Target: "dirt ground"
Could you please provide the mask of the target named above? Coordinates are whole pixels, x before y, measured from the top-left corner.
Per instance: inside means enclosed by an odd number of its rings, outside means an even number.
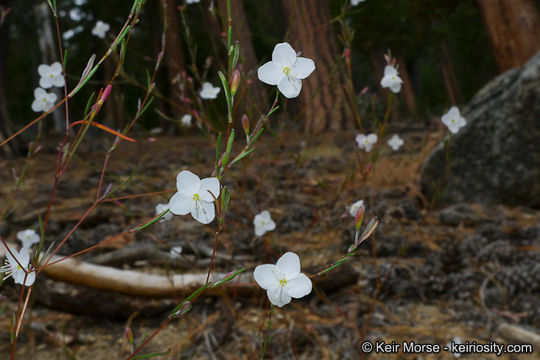
[[[225,288],[219,293],[197,299],[190,312],[169,324],[147,347],[144,352],[172,351],[161,359],[260,359],[265,336],[269,338],[266,359],[454,359],[452,353],[443,350],[440,354],[363,354],[362,341],[409,342],[445,345],[458,336],[464,341],[514,343],[497,330],[503,322],[534,332],[540,328],[540,211],[496,205],[457,204],[435,209],[418,192],[419,165],[442,134],[408,127],[400,133],[406,144],[402,150],[393,153],[385,142],[364,191],[357,167],[358,150],[352,133],[331,133],[311,138],[289,133],[263,136],[254,154],[226,174],[224,183],[231,191],[231,203],[218,252],[216,271],[229,272],[245,266],[250,273],[257,264],[275,261],[285,250],[299,253],[303,271],[312,275],[330,265],[342,256],[354,239],[354,221],[346,208],[360,198],[366,201],[367,218],[377,216],[380,222],[374,237],[361,245],[357,256],[335,271],[315,281],[313,294],[274,311],[270,327],[267,322],[270,310],[265,293],[255,285]],[[168,312],[189,293],[176,293],[167,298],[147,299],[62,283],[39,276],[17,347],[17,359],[125,359],[130,349],[123,330],[128,322],[137,338],[158,328]],[[116,185],[129,179],[116,196],[168,190],[172,193],[100,204],[61,250],[66,256],[121,232],[153,216],[156,203],[166,203],[174,190],[176,173],[186,168],[203,177],[211,175],[215,154],[214,141],[199,136],[159,137],[152,139],[140,136],[136,144],[123,143],[112,157],[104,184]],[[206,273],[214,241],[215,223],[205,226],[184,215],[108,244],[79,258],[94,263],[99,256],[128,248],[154,249],[129,257],[111,257],[105,265],[154,273]],[[85,141],[79,155],[60,182],[47,233],[45,244],[61,241],[94,200],[107,145],[103,140]],[[31,161],[23,185],[14,198],[14,209],[0,225],[0,236],[15,243],[16,232],[29,227],[37,229],[38,215],[46,211],[54,178],[54,167],[59,139],[51,138]],[[18,290],[9,279],[0,288],[6,308],[0,316],[0,359],[9,356],[9,318],[17,307]],[[13,189],[12,167],[20,174],[24,159],[0,161],[0,198],[5,200]],[[254,215],[267,208],[278,226],[262,239],[255,237],[252,223]],[[539,347],[534,354],[463,354],[459,359],[540,359]],[[182,260],[168,261],[165,256],[175,244],[184,248]]]

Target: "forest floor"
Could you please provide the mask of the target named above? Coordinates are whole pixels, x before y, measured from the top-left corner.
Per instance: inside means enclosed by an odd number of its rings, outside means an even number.
[[[226,174],[225,182],[232,194],[215,266],[216,271],[227,272],[246,267],[250,273],[257,264],[274,263],[285,250],[299,253],[303,271],[311,275],[329,266],[345,254],[354,237],[354,220],[348,213],[348,206],[360,198],[366,200],[366,220],[375,215],[380,221],[374,237],[361,245],[354,259],[314,282],[314,292],[274,312],[270,327],[268,323],[269,307],[265,292],[256,286],[226,287],[220,292],[198,298],[189,313],[170,323],[143,351],[152,352],[172,351],[165,359],[260,359],[264,337],[269,336],[266,359],[454,359],[451,353],[443,350],[440,354],[362,354],[362,340],[394,342],[411,341],[444,345],[453,340],[506,343],[513,342],[496,330],[501,323],[513,324],[531,332],[540,329],[540,210],[497,205],[457,204],[431,210],[430,199],[423,199],[418,190],[420,165],[443,133],[410,128],[400,133],[406,142],[403,149],[394,153],[385,143],[364,191],[357,169],[358,152],[353,133],[331,133],[306,139],[302,134],[265,135],[257,145],[257,151]],[[130,348],[123,331],[128,321],[136,338],[157,328],[173,307],[189,294],[180,292],[161,299],[134,297],[52,280],[43,275],[38,278],[17,346],[17,359],[126,359]],[[113,153],[104,184],[131,180],[115,196],[170,190],[167,194],[103,203],[96,208],[60,251],[69,255],[132,227],[153,216],[156,203],[166,203],[175,189],[176,173],[186,168],[204,178],[212,173],[215,148],[213,140],[197,136],[159,137],[155,139],[139,138],[137,144],[124,143]],[[214,242],[215,224],[203,225],[186,216],[160,223],[138,233],[112,241],[79,259],[92,262],[100,255],[128,248],[154,249],[128,257],[110,257],[105,265],[151,273],[206,273]],[[77,158],[61,180],[44,242],[60,241],[94,201],[107,143],[86,140]],[[16,232],[30,227],[37,229],[38,214],[45,213],[53,183],[58,138],[45,141],[40,152],[31,160],[23,185],[14,198],[15,209],[0,226],[0,235],[14,243]],[[17,309],[18,288],[8,279],[0,288],[6,308],[0,316],[0,359],[9,355],[9,315]],[[265,209],[269,210],[278,227],[261,239],[254,236],[253,216]],[[526,355],[463,354],[460,359],[538,359],[538,352]],[[20,173],[24,159],[0,161],[1,174]],[[6,199],[14,187],[12,176],[1,176],[0,198]],[[181,260],[166,260],[170,247],[180,245],[184,248]]]

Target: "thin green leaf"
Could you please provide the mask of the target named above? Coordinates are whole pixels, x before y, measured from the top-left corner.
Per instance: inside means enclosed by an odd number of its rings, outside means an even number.
[[[254,148],[247,151],[240,155],[231,162],[231,166],[232,165],[241,160],[245,157],[252,153],[255,149]]]

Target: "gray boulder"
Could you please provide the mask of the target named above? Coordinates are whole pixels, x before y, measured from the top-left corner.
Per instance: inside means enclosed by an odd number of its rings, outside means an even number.
[[[450,170],[445,180],[446,155],[443,143],[439,144],[425,161],[421,170],[421,190],[428,199],[432,199],[440,183],[445,183],[438,204],[469,202],[492,204],[523,205],[533,207],[540,207],[540,51],[522,67],[513,69],[502,74],[482,88],[461,112],[468,124],[453,135],[450,142]]]

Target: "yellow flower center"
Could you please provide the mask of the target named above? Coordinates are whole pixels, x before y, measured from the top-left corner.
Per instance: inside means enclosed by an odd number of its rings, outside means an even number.
[[[17,270],[21,270],[21,266],[17,264]]]
[[[291,71],[292,70],[288,67],[284,67],[283,69],[283,73],[286,75],[290,75],[289,74]]]
[[[200,201],[200,195],[196,193],[193,195],[193,200],[196,201]]]
[[[287,284],[287,280],[284,278],[283,278],[279,280],[280,285],[283,287]]]
[[[451,122],[454,123],[455,123],[456,120],[455,119],[451,119]]]
[[[49,78],[54,78],[54,75],[52,74],[48,75],[51,77]]]

